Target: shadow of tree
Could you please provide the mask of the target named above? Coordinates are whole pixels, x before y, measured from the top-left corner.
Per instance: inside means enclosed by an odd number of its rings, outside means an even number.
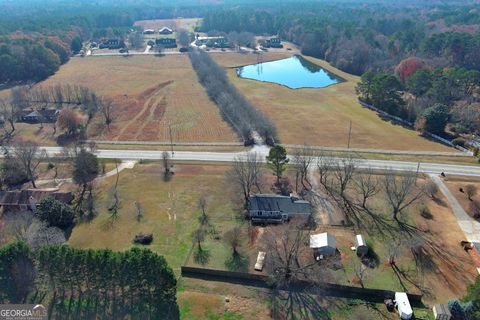
[[[225,263],[226,268],[230,271],[248,271],[248,259],[240,254],[235,254],[237,255],[233,255],[226,260]]]
[[[195,253],[194,254],[194,261],[198,264],[205,265],[209,262],[211,255],[209,251],[204,249],[197,249]]]

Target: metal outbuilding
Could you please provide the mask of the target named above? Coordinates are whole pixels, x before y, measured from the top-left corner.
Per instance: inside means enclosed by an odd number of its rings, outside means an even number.
[[[355,248],[358,256],[365,256],[368,252],[368,247],[363,236],[364,235],[359,234],[355,236]]]
[[[407,320],[411,319],[413,315],[413,311],[409,302],[408,295],[404,292],[396,292],[395,295],[395,304],[396,306],[401,319],[406,320]]]
[[[448,305],[444,304],[435,304],[433,307],[433,312],[435,319],[436,320],[451,320],[452,318],[452,316],[448,307]]]
[[[320,259],[322,255],[323,256],[334,255],[336,251],[336,240],[335,235],[326,232],[324,233],[314,235],[310,235],[310,246],[314,251],[314,255],[316,259]]]

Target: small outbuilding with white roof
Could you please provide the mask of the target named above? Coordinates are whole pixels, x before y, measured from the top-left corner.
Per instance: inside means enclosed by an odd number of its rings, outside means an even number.
[[[364,235],[359,234],[355,236],[355,249],[356,251],[358,256],[365,256],[368,252],[368,247],[363,236]]]
[[[395,295],[395,304],[396,306],[401,319],[406,320],[407,320],[411,319],[413,315],[413,311],[409,302],[408,295],[404,292],[396,292]]]
[[[310,235],[310,248],[312,248],[314,252],[315,259],[319,259],[323,256],[334,255],[336,251],[336,240],[335,235],[326,232],[324,233],[314,235]]]

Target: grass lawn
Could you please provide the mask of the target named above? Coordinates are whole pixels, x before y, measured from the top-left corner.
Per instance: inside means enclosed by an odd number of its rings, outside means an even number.
[[[94,120],[89,128],[89,137],[93,139],[113,140],[170,141],[169,126],[170,124],[174,141],[231,142],[238,141],[238,137],[222,119],[218,109],[206,94],[202,86],[198,82],[187,55],[167,55],[162,57],[151,56],[115,57],[101,57],[73,58],[54,75],[38,85],[72,84],[90,87],[99,94],[113,98],[116,106],[113,117],[114,121],[109,130],[101,125],[100,114]],[[19,128],[20,135],[36,140],[44,144],[48,143],[53,144],[55,139],[50,125],[46,125],[43,131],[38,131],[39,125],[27,125],[21,124]]]
[[[196,204],[200,196],[206,195],[208,200],[207,210],[215,224],[225,227],[237,224],[231,202],[224,199],[227,186],[224,176],[227,167],[203,165],[174,165],[175,176],[168,182],[163,181],[163,173],[161,165],[152,163],[138,165],[132,170],[121,171],[119,183],[120,209],[117,220],[113,222],[107,209],[112,199],[112,189],[115,182],[115,176],[106,179],[98,186],[98,196],[97,205],[98,215],[92,222],[80,224],[75,227],[69,240],[69,244],[75,247],[110,248],[114,250],[124,250],[131,247],[134,236],[139,233],[152,233],[154,237],[153,243],[148,248],[164,256],[178,275],[180,267],[184,262],[192,245],[192,233],[198,226],[199,209]],[[143,218],[137,222],[134,202],[139,202],[143,212]]]
[[[216,61],[223,66],[228,67],[228,74],[232,82],[255,106],[268,115],[276,124],[281,142],[288,144],[306,144],[322,146],[347,147],[350,120],[352,123],[352,130],[351,147],[385,149],[412,150],[452,151],[453,149],[420,137],[417,132],[383,120],[374,112],[364,108],[358,104],[354,88],[359,78],[336,69],[324,61],[309,57],[305,58],[344,78],[345,82],[324,88],[318,89],[301,89],[293,90],[280,85],[239,78],[233,67],[247,64],[256,63],[256,55],[227,54],[223,55],[213,55]],[[278,59],[286,57],[289,53],[266,53],[264,61],[271,60],[276,54]]]

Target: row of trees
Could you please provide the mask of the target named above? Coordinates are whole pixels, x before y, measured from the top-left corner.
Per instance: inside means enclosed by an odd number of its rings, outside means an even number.
[[[75,318],[90,318],[99,317],[107,319],[115,319],[127,317],[154,319],[179,319],[179,312],[176,300],[176,280],[172,270],[164,258],[146,249],[134,248],[125,252],[116,252],[106,249],[76,249],[65,246],[46,246],[34,253],[21,241],[0,248],[0,303],[41,303],[43,297],[47,296],[52,306],[50,310],[53,317],[68,315]]]
[[[211,58],[209,54],[201,50],[194,50],[189,52],[189,56],[200,82],[206,89],[209,96],[216,104],[219,108],[223,118],[228,122],[237,133],[240,136],[247,142],[252,141],[255,133],[260,135],[268,142],[272,143],[276,137],[276,129],[274,125],[267,116],[256,109],[230,82],[224,70]]]

